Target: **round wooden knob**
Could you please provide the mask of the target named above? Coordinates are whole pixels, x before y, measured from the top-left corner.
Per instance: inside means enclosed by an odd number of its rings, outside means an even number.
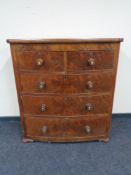
[[[90,66],[94,66],[95,64],[95,59],[93,58],[89,58],[88,61],[88,63]]]
[[[91,133],[91,127],[88,125],[86,125],[85,128],[86,133],[89,134]]]
[[[44,89],[46,87],[46,83],[44,81],[40,81],[39,85],[39,89]]]
[[[46,111],[47,107],[45,104],[42,104],[41,107],[41,112],[42,112]]]
[[[88,89],[92,89],[93,87],[93,82],[92,81],[88,81],[86,84],[86,86]]]
[[[88,103],[85,105],[85,110],[87,111],[91,111],[93,108],[92,104]]]
[[[44,62],[42,58],[40,58],[36,60],[37,67],[38,66],[42,66]]]
[[[43,126],[42,129],[42,131],[44,134],[47,133],[48,127],[47,126]]]

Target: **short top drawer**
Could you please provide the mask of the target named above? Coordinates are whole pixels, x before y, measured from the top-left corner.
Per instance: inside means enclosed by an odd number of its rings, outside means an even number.
[[[18,66],[20,70],[29,70],[33,71],[52,72],[63,72],[64,70],[64,53],[59,51],[46,52],[44,51],[18,51],[16,54],[18,62]]]
[[[112,69],[113,67],[113,51],[111,50],[103,50],[99,51],[71,51],[67,52],[67,70],[70,71],[82,71],[93,70],[108,69]]]

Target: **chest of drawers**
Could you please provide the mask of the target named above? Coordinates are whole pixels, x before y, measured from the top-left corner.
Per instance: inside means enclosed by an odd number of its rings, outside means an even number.
[[[17,90],[23,133],[23,142],[39,141],[60,142],[72,142],[83,141],[98,140],[107,142],[109,139],[109,133],[111,125],[112,108],[115,83],[118,59],[120,43],[124,39],[118,38],[114,38],[112,39],[67,39],[33,40],[20,40],[10,39],[6,41],[10,43]]]

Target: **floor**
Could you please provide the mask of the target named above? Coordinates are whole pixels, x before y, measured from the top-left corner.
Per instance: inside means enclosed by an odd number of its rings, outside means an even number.
[[[109,143],[97,142],[71,143],[59,143],[43,143],[37,142],[25,144],[24,145],[21,141],[20,121],[1,121],[0,124],[0,175],[131,175],[131,118],[121,118],[113,118],[112,126],[111,138]]]

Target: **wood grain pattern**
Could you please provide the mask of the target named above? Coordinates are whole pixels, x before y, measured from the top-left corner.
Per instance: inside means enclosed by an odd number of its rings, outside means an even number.
[[[35,43],[25,44],[27,43],[15,44],[16,43],[11,44],[13,47],[13,49],[17,55],[17,52],[39,52],[59,52],[76,51],[98,51],[109,50],[113,50],[115,52],[117,51],[116,48],[120,43],[115,42],[109,43],[94,43],[90,42],[92,43],[65,43],[67,44],[61,43],[62,44],[56,43],[49,43],[43,44]]]
[[[109,140],[109,133],[111,126],[111,117],[117,68],[120,43],[124,39],[120,38],[109,38],[105,39],[63,39],[41,40],[7,40],[10,44],[16,82],[17,92],[20,110],[23,132],[23,142],[36,140],[41,141],[64,142],[86,141],[93,140],[101,140],[105,141]]]
[[[91,118],[89,119],[85,118],[87,117],[79,118],[62,118],[64,119],[55,118],[55,121],[54,118],[44,118],[44,119],[40,117],[27,117],[26,119],[25,117],[26,132],[27,136],[40,136],[44,138],[47,138],[54,137],[56,142],[57,138],[58,137],[86,137],[86,138],[95,136],[96,135],[98,136],[105,135],[105,134],[108,130],[108,122],[109,118],[108,117],[104,117],[96,118],[95,120]],[[89,134],[86,130],[86,126],[90,126],[90,131]],[[47,131],[43,130],[43,127],[47,127]],[[65,139],[66,142],[66,138]]]
[[[18,64],[20,70],[31,70],[45,72],[56,72],[54,71],[63,72],[64,70],[64,57],[63,52],[39,52],[31,51],[33,52],[28,51],[24,51],[26,52],[17,52]],[[43,60],[43,64],[41,66],[37,65],[37,61],[38,59],[42,59]]]
[[[74,74],[67,74],[67,77],[65,81],[64,82],[64,93],[67,94],[87,93],[91,94],[96,93],[111,92],[112,88],[112,79],[114,75],[113,75],[112,71],[110,72],[96,72],[92,73],[78,74],[72,73]],[[89,85],[90,81],[92,83],[92,87],[91,89]]]
[[[27,96],[22,96],[23,105],[24,111],[25,114],[44,115],[57,115],[61,116],[61,117],[66,115],[67,116],[83,115],[94,114],[99,114],[108,113],[110,110],[111,96],[109,95],[90,96],[64,96],[66,97],[60,96],[31,96],[25,95]],[[92,106],[92,110],[90,111],[86,110],[85,107],[86,104],[91,104]],[[45,104],[47,108],[45,111],[42,111],[41,108],[42,104]]]
[[[111,69],[113,68],[113,51],[111,50],[104,50],[102,51],[87,51],[67,52],[67,70],[70,71],[83,71],[94,70]],[[89,65],[89,62],[88,62],[90,58],[94,59],[94,65]]]
[[[66,73],[66,78],[65,80],[65,75],[59,75],[61,74],[55,75],[51,75],[47,74],[47,75],[42,74],[30,73],[21,73],[20,76],[21,81],[22,93],[61,93],[68,94],[87,93],[95,93],[106,92],[110,92],[112,88],[112,80],[113,76],[112,72],[106,72],[100,73],[102,72],[98,72],[96,73],[76,74],[72,74]],[[45,83],[45,87],[41,88],[40,87],[40,83],[43,82]],[[88,84],[90,82],[92,82],[92,88],[90,88]]]
[[[22,89],[22,93],[63,93],[64,85],[64,76],[62,75],[49,75],[29,73],[21,73],[20,76]],[[42,88],[40,88],[41,81],[42,82],[46,83],[44,84],[46,85]]]

